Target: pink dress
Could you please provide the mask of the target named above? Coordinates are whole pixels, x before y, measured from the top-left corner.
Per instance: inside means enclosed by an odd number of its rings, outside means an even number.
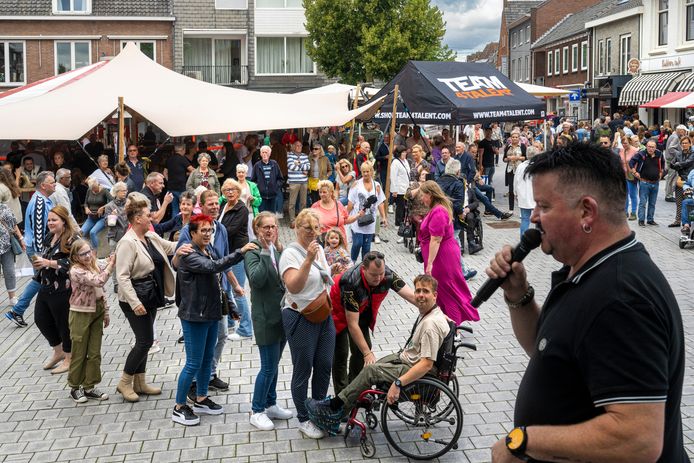
[[[436,258],[433,263],[431,275],[438,281],[438,288],[437,303],[444,313],[457,324],[466,321],[479,321],[478,311],[470,303],[472,297],[462,272],[460,247],[454,237],[453,225],[446,209],[440,205],[436,205],[425,217],[422,222],[419,236],[421,243],[421,248],[425,267],[428,261],[430,240],[432,236],[443,236]]]

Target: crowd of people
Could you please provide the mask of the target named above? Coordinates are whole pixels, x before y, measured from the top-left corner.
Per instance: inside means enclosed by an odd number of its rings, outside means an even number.
[[[437,343],[444,338],[441,317],[458,323],[480,320],[466,281],[477,273],[462,261],[466,243],[470,255],[484,247],[476,227],[482,226],[481,214],[507,221],[518,205],[522,233],[529,227],[536,205],[533,184],[526,175],[547,141],[555,151],[592,138],[621,158],[628,192],[625,213],[631,221],[636,210],[634,190],[638,192],[638,224],[653,224],[654,199],[661,176],[673,175],[672,198],[679,206],[676,225],[689,226],[682,191],[691,185],[694,154],[684,125],[664,137],[666,155],[659,154],[657,136],[641,130],[637,120],[614,125],[605,120],[591,128],[564,121],[548,136],[527,126],[469,125],[456,141],[446,129],[430,138],[417,126],[402,125],[393,139],[393,158],[388,160],[391,143],[386,134],[373,152],[369,142],[357,136],[354,153],[344,155],[344,144],[319,131],[302,142],[293,132],[268,137],[265,145],[257,135],[246,137],[242,144],[226,143],[215,153],[204,144],[177,144],[158,172],[143,162],[137,145],[129,145],[125,161],[113,164],[107,155],[95,152],[92,168],[75,166],[66,146],[46,157],[36,150],[21,157],[17,143],[0,173],[0,251],[3,274],[12,307],[4,316],[21,328],[27,326],[24,315],[35,296],[34,321],[52,350],[44,368],[54,374],[67,373],[68,392],[75,402],[109,399],[99,388],[102,337],[111,320],[107,299],[109,279],[121,310],[135,340],[125,360],[117,390],[127,402],[139,401],[140,395],[161,395],[162,388],[147,381],[147,356],[158,350],[156,312],[167,305],[177,305],[186,360],[177,382],[171,420],[184,425],[198,425],[201,415],[223,413],[223,407],[210,399],[210,391],[229,390],[219,366],[226,342],[255,338],[261,360],[252,400],[251,424],[262,431],[274,429],[273,420],[289,420],[295,413],[277,405],[278,365],[288,343],[292,362],[291,394],[301,432],[310,438],[322,438],[327,429],[309,418],[346,407],[376,359],[371,349],[379,308],[390,289],[419,309],[422,319],[435,309],[436,313],[416,336],[393,370],[400,387],[429,371]],[[380,231],[392,225],[400,230],[410,224],[422,272],[412,289],[371,245],[386,239]],[[31,259],[35,275],[17,298],[14,259],[23,252]],[[494,178],[499,162],[503,162],[508,211],[499,210]],[[285,213],[296,238],[290,243],[281,243],[278,230]],[[332,378],[336,399],[324,402]]]

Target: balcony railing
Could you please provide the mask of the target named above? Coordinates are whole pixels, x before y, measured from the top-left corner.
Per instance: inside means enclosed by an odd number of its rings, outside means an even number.
[[[206,66],[184,65],[180,72],[187,76],[210,83],[222,85],[248,85],[248,65],[225,65]]]

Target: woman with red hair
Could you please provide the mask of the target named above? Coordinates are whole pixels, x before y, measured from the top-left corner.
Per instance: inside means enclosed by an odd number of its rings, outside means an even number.
[[[188,426],[200,424],[199,414],[218,415],[225,410],[206,396],[218,334],[218,324],[225,312],[225,303],[220,279],[222,271],[243,260],[243,253],[258,246],[249,244],[227,256],[217,256],[213,247],[209,246],[212,237],[214,218],[200,214],[190,218],[189,227],[193,251],[178,260],[176,301],[179,308],[178,313],[181,323],[185,342],[186,362],[179,377],[176,398],[176,404],[172,413],[172,421]],[[197,381],[196,396],[191,408],[186,403],[186,395],[195,377]]]

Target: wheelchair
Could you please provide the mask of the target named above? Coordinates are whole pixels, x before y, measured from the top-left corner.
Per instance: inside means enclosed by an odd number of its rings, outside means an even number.
[[[688,212],[690,223],[691,224],[688,230],[685,228],[682,229],[682,233],[679,239],[679,245],[680,249],[685,249],[689,245],[694,243],[694,207],[689,207],[687,212]],[[689,189],[684,190],[683,195],[684,199],[691,199],[694,195],[694,190],[687,188]],[[685,208],[685,205],[681,206]]]
[[[474,219],[474,223],[472,233],[472,237],[466,235],[468,234],[467,229],[466,218],[464,215],[460,214],[456,217],[458,225],[460,229],[456,231],[458,232],[461,245],[461,253],[464,253],[465,238],[469,241],[473,241],[477,244],[483,247],[484,246],[483,241],[483,221],[481,220],[479,211],[473,211]]]
[[[420,217],[416,217],[411,213],[410,202],[409,200],[405,202],[405,208],[403,222],[404,226],[403,228],[408,232],[402,235],[398,234],[403,237],[403,243],[410,253],[413,254],[418,244],[418,233],[422,218]]]
[[[400,398],[390,406],[386,399],[390,384],[379,384],[361,393],[354,408],[350,411],[344,433],[345,444],[354,430],[358,429],[360,449],[363,457],[372,458],[376,453],[376,448],[372,437],[367,434],[367,428],[373,430],[379,425],[379,412],[381,429],[388,443],[399,453],[414,460],[428,460],[440,457],[452,449],[457,449],[463,426],[463,411],[458,399],[459,387],[455,372],[458,358],[464,358],[456,352],[462,347],[476,351],[476,345],[463,341],[461,331],[472,333],[472,328],[465,326],[457,326],[450,322],[451,330],[445,339],[438,353],[436,363],[436,375],[428,375],[403,387],[400,392]],[[357,416],[360,409],[364,409],[364,421],[360,421]]]

